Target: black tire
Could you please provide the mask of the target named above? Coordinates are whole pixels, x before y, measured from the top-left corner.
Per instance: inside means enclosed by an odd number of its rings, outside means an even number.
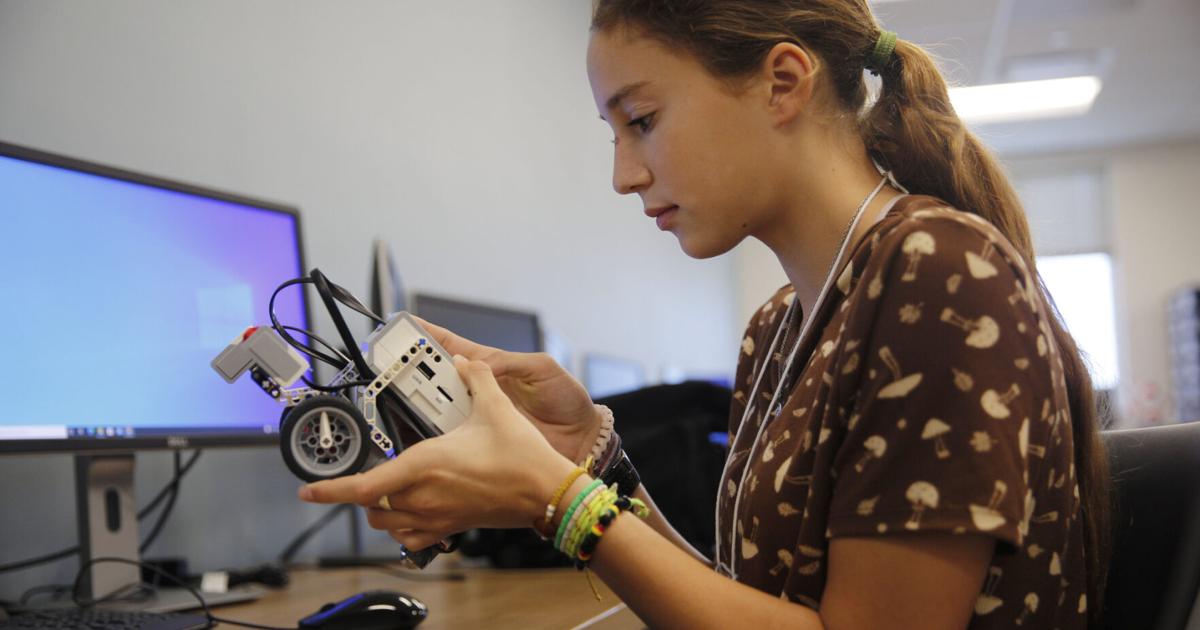
[[[289,469],[298,477],[307,482],[319,481],[361,472],[367,460],[371,446],[367,422],[357,408],[345,398],[331,395],[308,398],[287,411],[280,429],[280,447],[282,456]],[[331,449],[319,445],[319,437],[314,433],[319,425],[322,413],[326,414],[335,443]]]

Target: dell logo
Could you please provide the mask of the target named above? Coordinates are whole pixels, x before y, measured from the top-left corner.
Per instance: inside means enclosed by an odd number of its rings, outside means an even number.
[[[167,436],[167,446],[171,448],[178,448],[180,449],[188,447],[188,438],[181,436]]]

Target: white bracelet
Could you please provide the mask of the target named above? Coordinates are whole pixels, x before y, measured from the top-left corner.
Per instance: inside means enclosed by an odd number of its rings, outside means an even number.
[[[613,435],[614,423],[614,417],[612,412],[607,406],[598,404],[594,407],[602,414],[602,421],[599,435],[590,453],[593,462],[599,463],[600,459],[604,453]]]

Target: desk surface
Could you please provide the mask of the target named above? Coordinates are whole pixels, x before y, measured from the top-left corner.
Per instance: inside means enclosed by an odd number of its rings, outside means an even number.
[[[430,608],[429,616],[418,628],[424,630],[471,628],[567,629],[581,627],[591,630],[643,629],[644,625],[595,575],[592,579],[603,599],[597,602],[584,575],[572,569],[502,570],[461,566],[454,557],[440,559],[416,579],[391,574],[386,570],[366,568],[338,569],[295,569],[290,572],[290,583],[287,588],[270,592],[254,602],[220,607],[213,611],[214,616],[253,623],[294,627],[298,620],[316,611],[324,604],[340,600],[365,590],[382,589],[402,591],[418,598]],[[454,572],[463,575],[461,580],[446,579]],[[228,624],[219,624],[219,628],[236,628]]]

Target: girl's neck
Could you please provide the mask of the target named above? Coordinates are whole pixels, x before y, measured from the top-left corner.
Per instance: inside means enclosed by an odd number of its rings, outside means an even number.
[[[823,151],[823,160],[804,160],[800,164],[821,164],[818,168],[808,169],[798,177],[787,178],[780,210],[775,221],[755,235],[774,252],[794,289],[806,316],[811,313],[845,235],[848,253],[870,228],[881,211],[901,193],[886,183],[866,208],[853,234],[845,234],[863,202],[879,185],[882,178],[860,143],[855,151]]]

